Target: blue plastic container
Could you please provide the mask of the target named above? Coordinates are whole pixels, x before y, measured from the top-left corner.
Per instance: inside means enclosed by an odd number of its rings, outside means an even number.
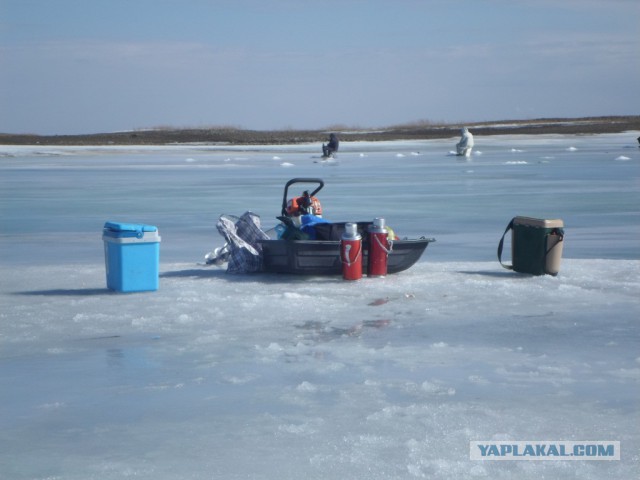
[[[136,224],[112,222],[108,222],[104,224],[103,233],[107,286],[111,290],[122,292],[154,291],[158,289],[159,283],[159,244],[161,239],[155,226]]]

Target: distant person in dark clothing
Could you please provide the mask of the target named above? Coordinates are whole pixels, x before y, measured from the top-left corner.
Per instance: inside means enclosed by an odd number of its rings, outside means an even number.
[[[337,137],[334,133],[331,133],[329,137],[329,141],[327,144],[323,144],[322,148],[324,157],[331,157],[334,153],[338,151],[339,145],[339,141]]]

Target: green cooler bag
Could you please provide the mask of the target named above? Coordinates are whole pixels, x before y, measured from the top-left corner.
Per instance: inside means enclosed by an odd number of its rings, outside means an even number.
[[[548,274],[556,276],[559,272],[564,236],[563,224],[562,220],[549,220],[524,217],[514,217],[507,227],[499,243],[497,255],[502,267],[518,272],[536,275]],[[512,251],[512,265],[505,265],[502,261],[502,254],[505,236],[512,229],[511,247]]]

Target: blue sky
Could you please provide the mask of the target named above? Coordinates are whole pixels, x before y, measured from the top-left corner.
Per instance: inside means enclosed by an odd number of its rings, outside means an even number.
[[[636,0],[317,0],[0,0],[0,132],[52,134],[91,133],[167,126],[178,127],[234,126],[254,129],[354,127],[375,127],[422,121],[457,123],[487,120],[639,114],[640,99],[640,3]]]

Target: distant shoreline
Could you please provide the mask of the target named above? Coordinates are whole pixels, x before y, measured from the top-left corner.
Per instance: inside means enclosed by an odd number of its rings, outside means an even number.
[[[70,135],[0,134],[0,144],[7,145],[87,146],[92,145],[159,145],[192,143],[238,145],[271,145],[325,142],[329,132],[336,132],[342,141],[378,141],[438,139],[458,136],[463,125],[441,124],[433,124],[426,122],[371,129],[361,129],[345,127],[336,127],[314,130],[282,130],[264,131],[225,127],[197,128],[162,128],[122,132]],[[640,131],[640,115],[638,116],[621,116],[511,120],[487,122],[465,123],[474,135],[482,136],[512,134],[588,134],[619,133],[627,131]]]

